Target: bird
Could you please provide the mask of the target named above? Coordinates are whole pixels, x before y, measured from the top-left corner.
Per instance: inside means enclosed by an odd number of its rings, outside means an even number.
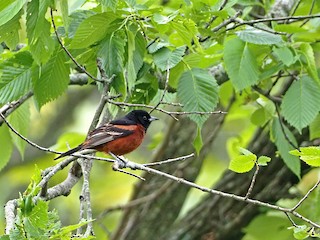
[[[53,160],[55,160],[70,155],[78,151],[86,149],[94,149],[98,151],[113,155],[120,156],[131,152],[140,146],[145,136],[147,129],[153,121],[158,120],[158,118],[149,115],[149,113],[143,110],[133,110],[121,118],[113,120],[104,124],[89,132],[84,142],[76,147],[69,150],[61,154]]]

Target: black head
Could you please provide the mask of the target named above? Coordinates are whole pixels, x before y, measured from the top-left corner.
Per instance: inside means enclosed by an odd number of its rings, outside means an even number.
[[[130,112],[124,117],[130,120],[136,122],[134,123],[142,124],[140,125],[144,126],[144,127],[146,131],[152,121],[157,120],[159,119],[155,117],[149,115],[149,113],[143,110],[134,110]]]

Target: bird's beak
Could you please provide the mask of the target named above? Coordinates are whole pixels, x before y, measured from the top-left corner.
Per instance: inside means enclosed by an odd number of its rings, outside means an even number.
[[[160,120],[158,118],[151,116],[149,119],[150,122],[157,120]]]

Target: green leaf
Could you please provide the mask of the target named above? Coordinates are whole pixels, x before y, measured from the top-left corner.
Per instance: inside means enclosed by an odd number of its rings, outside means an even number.
[[[253,112],[250,119],[252,123],[256,125],[257,126],[263,126],[266,122],[266,113],[264,108],[262,107],[259,108]]]
[[[97,14],[89,17],[83,21],[81,22],[69,47],[71,49],[76,49],[85,48],[99,41],[105,37],[108,32],[110,32],[110,26],[112,22],[116,20],[118,16],[110,12],[104,12],[106,13]]]
[[[255,165],[257,158],[258,157],[254,154],[249,152],[250,153],[246,153],[246,155],[240,155],[233,158],[231,160],[228,168],[233,171],[239,173],[250,172],[248,171],[252,170]],[[246,151],[248,151],[247,149]]]
[[[137,75],[143,64],[143,61],[144,55],[146,51],[146,43],[143,36],[142,35],[138,30],[137,26],[133,25],[128,28],[127,30],[127,37],[128,41],[127,48],[127,67],[126,65],[127,73],[127,77],[126,75],[127,81],[127,88],[129,91],[130,94],[131,92],[137,79]]]
[[[50,1],[46,0],[41,1],[37,0],[34,0],[27,3],[27,20],[26,24],[27,28],[27,34],[30,46],[30,50],[36,62],[40,65],[46,63],[55,49],[54,39],[51,36],[50,28],[51,30],[51,25],[45,17],[45,15],[50,4]]]
[[[257,161],[259,166],[267,166],[268,162],[272,161],[271,160],[271,158],[267,156],[260,156]]]
[[[317,138],[320,138],[320,114],[317,115],[317,116],[311,124],[310,123],[309,130],[310,136],[310,140],[313,140]]]
[[[10,115],[8,119],[11,124],[22,136],[26,137],[28,136],[30,121],[29,103],[24,103],[18,108],[13,112]],[[10,133],[13,141],[15,145],[19,151],[20,154],[22,159],[24,158],[24,151],[26,146],[26,142],[14,133],[11,131]]]
[[[307,65],[306,67],[309,74],[313,79],[314,80],[320,85],[320,81],[318,75],[317,68],[316,66],[314,53],[312,48],[310,44],[308,43],[302,43],[300,46],[300,48],[306,59]]]
[[[121,73],[123,71],[123,67],[125,48],[125,39],[123,35],[119,32],[115,32],[117,33],[108,34],[105,39],[101,42],[100,47],[98,51],[98,57],[102,59],[107,76],[111,77],[113,74],[117,75]]]
[[[196,45],[200,45],[198,43],[197,33],[198,35],[198,30],[195,23],[191,19],[187,19],[187,18],[180,21],[173,21],[169,23],[169,26],[175,31],[170,37],[170,42],[174,44],[176,46],[186,45],[191,49],[193,48],[192,43],[192,39]]]
[[[61,15],[63,23],[64,28],[66,32],[68,31],[69,21],[69,9],[68,0],[62,0],[58,1],[58,3],[60,7]]]
[[[0,66],[0,70],[2,73],[0,80],[0,103],[4,104],[11,101],[16,100],[31,90],[32,84],[32,70],[31,68],[33,61],[32,57],[29,52],[21,51],[14,55],[10,58],[3,62]]]
[[[300,157],[301,160],[305,162],[309,165],[315,167],[319,167],[320,165],[320,147],[310,146],[308,147],[301,147],[298,151],[297,149],[290,151],[290,154]]]
[[[19,42],[19,31],[21,27],[20,22],[21,15],[23,14],[23,11],[19,11],[14,17],[5,24],[1,26],[0,27],[0,42],[5,42],[7,46],[11,49],[15,49],[17,45]]]
[[[283,132],[278,118],[274,118],[272,122],[271,131],[271,137],[275,143],[276,146],[284,162],[291,171],[299,178],[300,178],[301,165],[300,162],[299,158],[291,155],[289,151],[295,149],[290,145]],[[290,131],[285,125],[283,125],[284,131],[289,140],[295,145],[297,145],[296,139],[295,139],[293,134]]]
[[[101,2],[105,7],[109,8],[113,11],[115,12],[116,11],[117,3],[118,5],[118,0],[101,0]]]
[[[309,231],[310,229],[305,225],[301,225],[297,226],[293,226],[288,229],[293,229],[293,235],[295,239],[305,239],[309,237]]]
[[[285,94],[281,106],[281,111],[284,118],[293,126],[300,132],[305,127],[309,125],[316,117],[320,109],[320,100],[319,96],[320,92],[320,88],[309,76],[305,76],[293,83]]]
[[[179,13],[179,11],[174,11],[174,12],[167,16],[159,14],[160,13],[154,13],[153,15],[153,19],[156,23],[161,24],[167,24],[173,20]]]
[[[282,41],[282,39],[280,35],[273,34],[259,29],[248,26],[245,30],[240,31],[236,32],[236,33],[240,39],[246,42],[247,42],[255,44],[268,45],[281,43]]]
[[[7,164],[10,159],[12,153],[13,147],[13,146],[10,134],[9,129],[4,123],[1,127],[0,125],[0,144],[1,148],[0,161],[0,170],[2,170]]]
[[[174,67],[181,61],[185,52],[186,47],[184,46],[180,47],[179,47],[172,51],[171,51],[167,48],[164,47],[158,50],[154,55],[154,61],[158,68],[159,68],[163,71],[165,71]]]
[[[287,47],[275,47],[274,46],[273,51],[276,56],[284,65],[289,66],[290,66],[295,63],[297,59],[294,56],[291,50]]]
[[[216,106],[218,102],[218,90],[219,88],[214,77],[209,74],[206,70],[195,68],[191,70],[187,71],[182,74],[179,80],[177,91],[178,99],[183,105],[183,110],[187,112],[198,111],[202,112],[213,111]],[[190,119],[197,123],[200,128],[204,122],[208,119],[209,115],[189,114]]]
[[[201,133],[201,128],[199,127],[197,127],[197,134],[194,140],[193,145],[196,151],[196,152],[198,156],[203,145],[203,143]]]
[[[63,237],[70,237],[70,236],[72,232],[73,231],[83,226],[88,224],[91,221],[81,221],[80,223],[63,227],[60,229],[59,230],[58,234],[53,235],[49,238],[52,239],[61,239]],[[93,238],[89,237],[85,239],[91,239]]]
[[[256,60],[247,43],[245,43],[238,38],[233,38],[225,43],[224,54],[224,60],[227,72],[235,88],[239,91],[244,89],[257,83],[259,79],[259,73],[258,66]]]
[[[95,15],[95,12],[87,10],[76,10],[78,11],[74,12],[69,16],[70,22],[67,32],[68,32],[68,36],[69,38],[73,38],[80,24],[86,19],[91,16]]]
[[[63,93],[67,89],[69,82],[69,65],[65,63],[67,59],[66,59],[64,51],[59,45],[55,52],[50,60],[44,65],[42,69],[40,78],[35,81],[34,86],[34,93],[39,109],[46,103],[55,99]]]
[[[26,2],[26,0],[8,0],[4,1],[0,1],[0,26],[6,23],[14,17],[22,8]]]
[[[156,52],[160,49],[164,47],[166,47],[170,45],[168,42],[152,42],[152,45],[150,42],[148,45],[148,52],[152,54]]]

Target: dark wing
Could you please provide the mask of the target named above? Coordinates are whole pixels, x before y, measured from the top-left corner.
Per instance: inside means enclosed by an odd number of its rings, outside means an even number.
[[[122,127],[115,126],[112,124],[107,124],[99,127],[95,129],[91,132],[89,133],[87,138],[85,142],[83,143],[82,148],[95,148],[101,145],[109,142],[119,138],[127,136],[133,133],[135,131],[127,129],[120,128]]]

